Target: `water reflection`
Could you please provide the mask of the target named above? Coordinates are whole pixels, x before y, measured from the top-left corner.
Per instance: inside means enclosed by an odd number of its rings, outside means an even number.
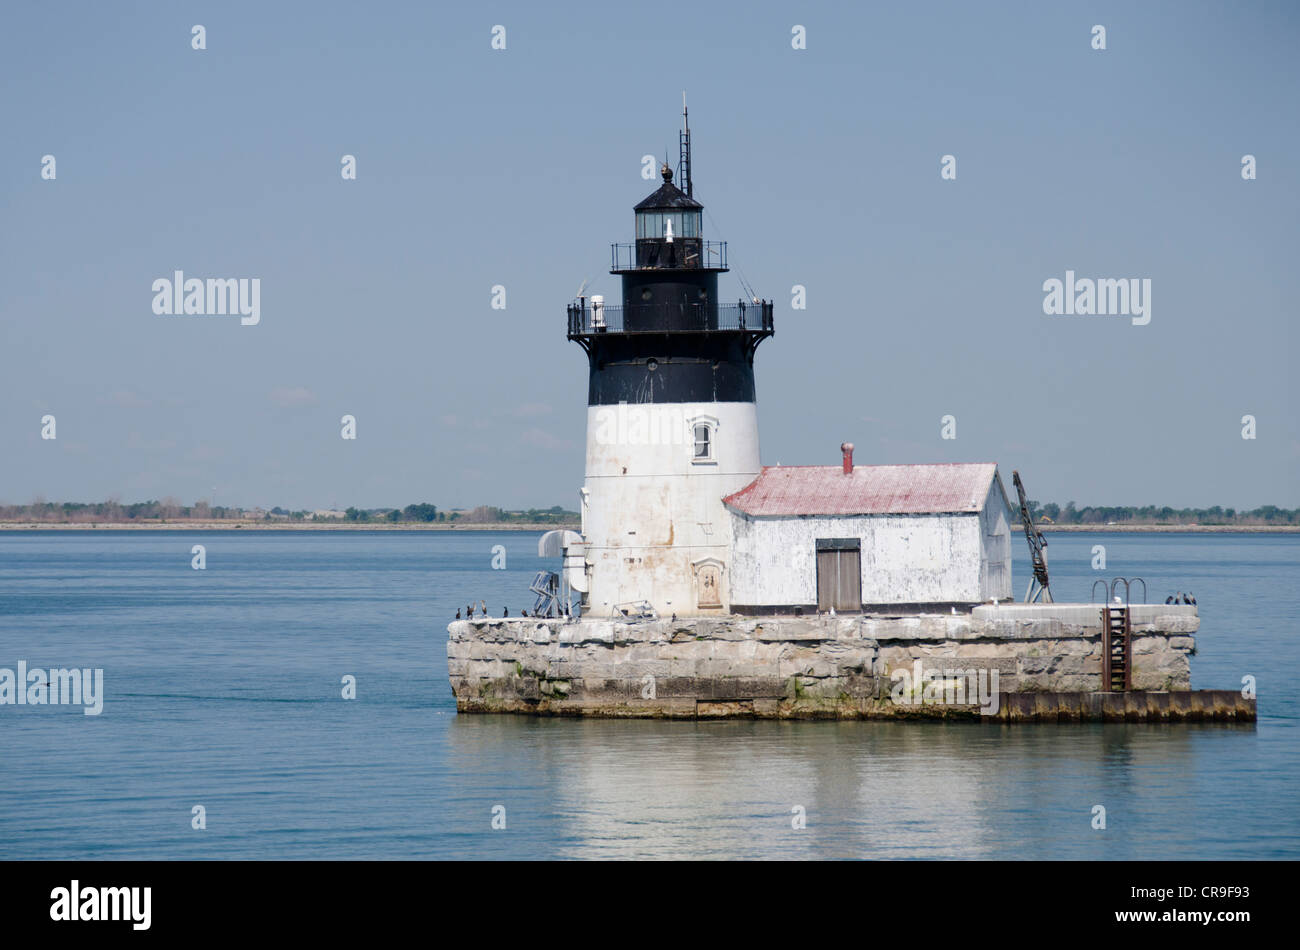
[[[1254,727],[1211,725],[1108,725],[1016,726],[984,724],[587,721],[463,715],[449,724],[448,753],[453,771],[483,778],[483,794],[510,799],[511,829],[534,831],[551,846],[546,855],[569,858],[943,858],[1161,857],[1190,837],[1181,823],[1188,791],[1204,785],[1207,765],[1198,740],[1234,732],[1239,743],[1252,744]],[[514,784],[505,790],[490,780],[505,755]],[[520,847],[503,836],[485,841],[488,856]],[[1106,807],[1107,829],[1092,829],[1092,807]],[[806,808],[807,828],[792,829],[793,806]]]

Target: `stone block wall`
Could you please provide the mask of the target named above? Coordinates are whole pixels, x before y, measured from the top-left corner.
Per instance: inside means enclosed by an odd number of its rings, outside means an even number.
[[[467,712],[521,712],[564,715],[684,717],[742,715],[781,717],[856,717],[972,714],[966,707],[899,707],[890,701],[893,672],[921,662],[925,670],[997,670],[1000,693],[1090,693],[1101,689],[1102,618],[1100,605],[1011,605],[976,607],[972,613],[946,615],[753,618],[733,616],[628,623],[596,620],[566,622],[527,618],[456,621],[449,626],[448,669],[459,710]],[[1190,689],[1190,659],[1199,622],[1194,606],[1133,607],[1133,688],[1139,690],[1169,691]]]

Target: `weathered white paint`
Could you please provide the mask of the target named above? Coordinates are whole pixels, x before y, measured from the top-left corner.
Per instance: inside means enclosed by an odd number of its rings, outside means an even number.
[[[1007,504],[995,478],[981,512],[892,515],[754,517],[729,509],[732,526],[731,602],[740,606],[809,606],[817,603],[816,542],[819,538],[859,538],[861,543],[862,597],[865,604],[895,604],[975,602],[1011,597],[1010,539]]]
[[[587,614],[605,618],[615,605],[647,600],[664,616],[715,615],[730,608],[731,520],[720,499],[750,483],[760,472],[756,408],[753,403],[694,403],[690,404],[640,404],[588,407],[583,527],[591,581],[585,607]],[[716,571],[720,581],[720,608],[697,609],[697,578],[702,570]],[[712,425],[713,457],[705,462],[695,462],[692,424],[699,419]]]
[[[1012,596],[1010,530],[1008,517],[1011,512],[998,475],[993,481],[983,507],[979,514],[981,536],[980,541],[981,558],[980,565],[980,601],[996,598],[1000,600],[1008,599]]]

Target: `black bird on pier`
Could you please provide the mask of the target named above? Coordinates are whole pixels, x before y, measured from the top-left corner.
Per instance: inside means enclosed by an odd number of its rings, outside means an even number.
[[[455,619],[460,621],[461,617],[461,611],[459,607],[456,612]]]
[[[509,615],[508,611],[508,607],[504,608],[503,609],[503,618],[508,617]]]
[[[1175,601],[1174,597],[1175,596],[1171,595],[1166,598],[1165,605],[1172,605]]]

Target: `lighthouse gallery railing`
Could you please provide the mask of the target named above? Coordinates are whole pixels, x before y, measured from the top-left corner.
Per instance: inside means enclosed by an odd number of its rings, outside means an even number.
[[[773,305],[771,301],[710,306],[702,304],[674,304],[636,305],[632,308],[630,326],[624,306],[593,306],[590,300],[568,305],[568,335],[572,337],[603,333],[725,332],[747,331],[769,334],[773,332]]]
[[[671,268],[727,270],[727,243],[703,240],[697,237],[689,238],[679,238],[675,243],[668,243],[658,240],[641,240],[635,243],[611,243],[611,272],[618,273],[630,270]]]

